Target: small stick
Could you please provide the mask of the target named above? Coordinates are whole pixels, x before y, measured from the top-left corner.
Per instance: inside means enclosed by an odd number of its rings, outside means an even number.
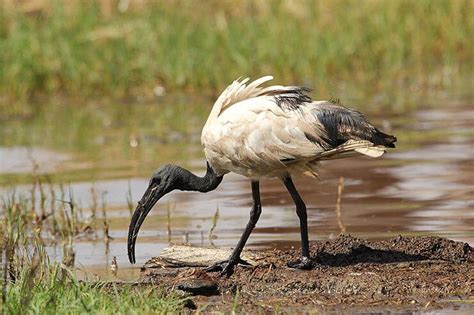
[[[8,271],[9,267],[8,264],[9,260],[8,256],[9,248],[9,242],[10,242],[9,238],[5,238],[5,247],[2,252],[2,259],[3,257],[3,253],[5,254],[3,264],[3,277],[2,296],[2,300],[4,306],[6,304],[7,296],[8,275]]]
[[[97,199],[98,199],[96,186],[93,184],[90,190],[91,196],[91,203],[90,207],[91,215],[91,220],[94,221],[96,217],[97,207],[98,209],[98,203]]]
[[[167,205],[167,229],[168,243],[171,243],[171,237],[172,233],[171,226],[171,211],[175,209],[173,208],[172,210],[169,203]]]
[[[208,237],[209,241],[211,245],[211,246],[215,247],[215,246],[212,240],[213,232],[216,227],[218,219],[219,219],[219,207],[217,207],[212,221],[212,225],[209,232]]]
[[[341,235],[342,234],[346,233],[346,228],[342,221],[341,206],[341,202],[342,194],[344,187],[344,177],[340,177],[339,179],[338,192],[336,204],[336,208],[335,208],[338,225],[341,231]]]
[[[134,206],[133,202],[131,186],[130,179],[128,182],[127,203],[130,215],[131,217],[133,214]]]
[[[106,253],[108,253],[109,248],[109,241],[113,239],[114,238],[109,235],[109,226],[107,221],[106,208],[106,200],[105,196],[107,192],[103,192],[102,195],[102,213],[103,221],[104,239],[106,243]]]

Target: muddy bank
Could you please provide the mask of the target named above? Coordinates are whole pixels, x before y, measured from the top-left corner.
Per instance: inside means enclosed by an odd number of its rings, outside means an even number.
[[[462,299],[465,307],[471,308],[474,291],[474,251],[468,244],[437,237],[400,237],[383,241],[371,242],[348,236],[340,236],[334,240],[313,242],[311,246],[313,269],[308,271],[294,270],[286,267],[286,262],[298,259],[300,250],[282,250],[250,251],[246,253],[257,263],[251,267],[238,267],[231,278],[220,277],[216,274],[203,272],[200,267],[187,267],[173,268],[166,265],[160,257],[150,260],[143,269],[141,281],[197,293],[192,299],[197,307],[210,303],[206,309],[210,310],[233,305],[237,293],[240,310],[282,310],[294,306],[304,309],[330,309],[334,308],[388,306],[395,308],[412,309],[445,307]]]

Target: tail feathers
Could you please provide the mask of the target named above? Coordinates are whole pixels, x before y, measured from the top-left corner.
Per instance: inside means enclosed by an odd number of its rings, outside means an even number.
[[[378,157],[382,156],[385,152],[386,151],[384,147],[378,146],[371,146],[373,147],[360,148],[353,150],[361,154],[371,157]]]
[[[349,140],[341,145],[335,148],[321,153],[318,157],[318,159],[325,160],[336,159],[348,157],[356,155],[361,154],[371,157],[379,157],[384,154],[386,150],[386,146],[378,145],[366,140]]]

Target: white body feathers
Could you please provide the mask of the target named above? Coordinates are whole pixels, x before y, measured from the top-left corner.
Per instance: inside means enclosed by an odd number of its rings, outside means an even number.
[[[215,103],[202,132],[201,140],[207,160],[218,175],[234,172],[256,180],[263,177],[281,177],[287,174],[305,174],[317,177],[317,167],[320,160],[334,159],[362,154],[372,157],[379,157],[385,152],[386,147],[371,141],[372,134],[377,134],[378,130],[367,122],[360,113],[328,101],[313,101],[305,94],[307,90],[291,86],[273,86],[261,88],[261,84],[272,79],[269,75],[245,85],[248,80],[235,81],[225,89]]]

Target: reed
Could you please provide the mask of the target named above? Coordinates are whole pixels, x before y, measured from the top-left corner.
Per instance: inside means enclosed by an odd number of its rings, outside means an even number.
[[[102,221],[107,228],[102,234],[107,245],[111,238],[108,234],[105,200],[102,200],[102,217],[97,217],[98,200],[93,201],[91,215],[87,218],[75,199],[70,187],[67,192],[61,184],[60,189],[61,200],[57,200],[52,185],[44,185],[45,179],[36,174],[34,189],[25,196],[13,192],[3,197],[0,206],[0,233],[2,233],[0,262],[2,297],[0,304],[0,312],[7,314],[47,314],[66,313],[71,314],[94,313],[113,313],[128,314],[132,311],[138,313],[178,313],[183,309],[185,302],[183,298],[157,287],[150,288],[130,285],[100,282],[96,283],[79,281],[74,272],[75,257],[74,244],[75,240],[80,237],[98,238],[97,229]],[[46,253],[45,246],[63,246],[63,256],[61,262],[52,262]],[[97,191],[94,186],[90,192],[98,199]],[[42,195],[33,202],[28,197]]]
[[[111,314],[127,314],[133,313],[159,314],[178,313],[182,310],[186,300],[174,294],[166,292],[159,287],[149,288],[129,285],[100,282],[96,283],[90,283],[79,281],[70,269],[64,268],[57,264],[49,264],[40,271],[38,262],[33,260],[28,267],[23,270],[15,282],[10,283],[7,289],[5,301],[1,302],[0,309],[7,314],[79,314],[88,313]]]

